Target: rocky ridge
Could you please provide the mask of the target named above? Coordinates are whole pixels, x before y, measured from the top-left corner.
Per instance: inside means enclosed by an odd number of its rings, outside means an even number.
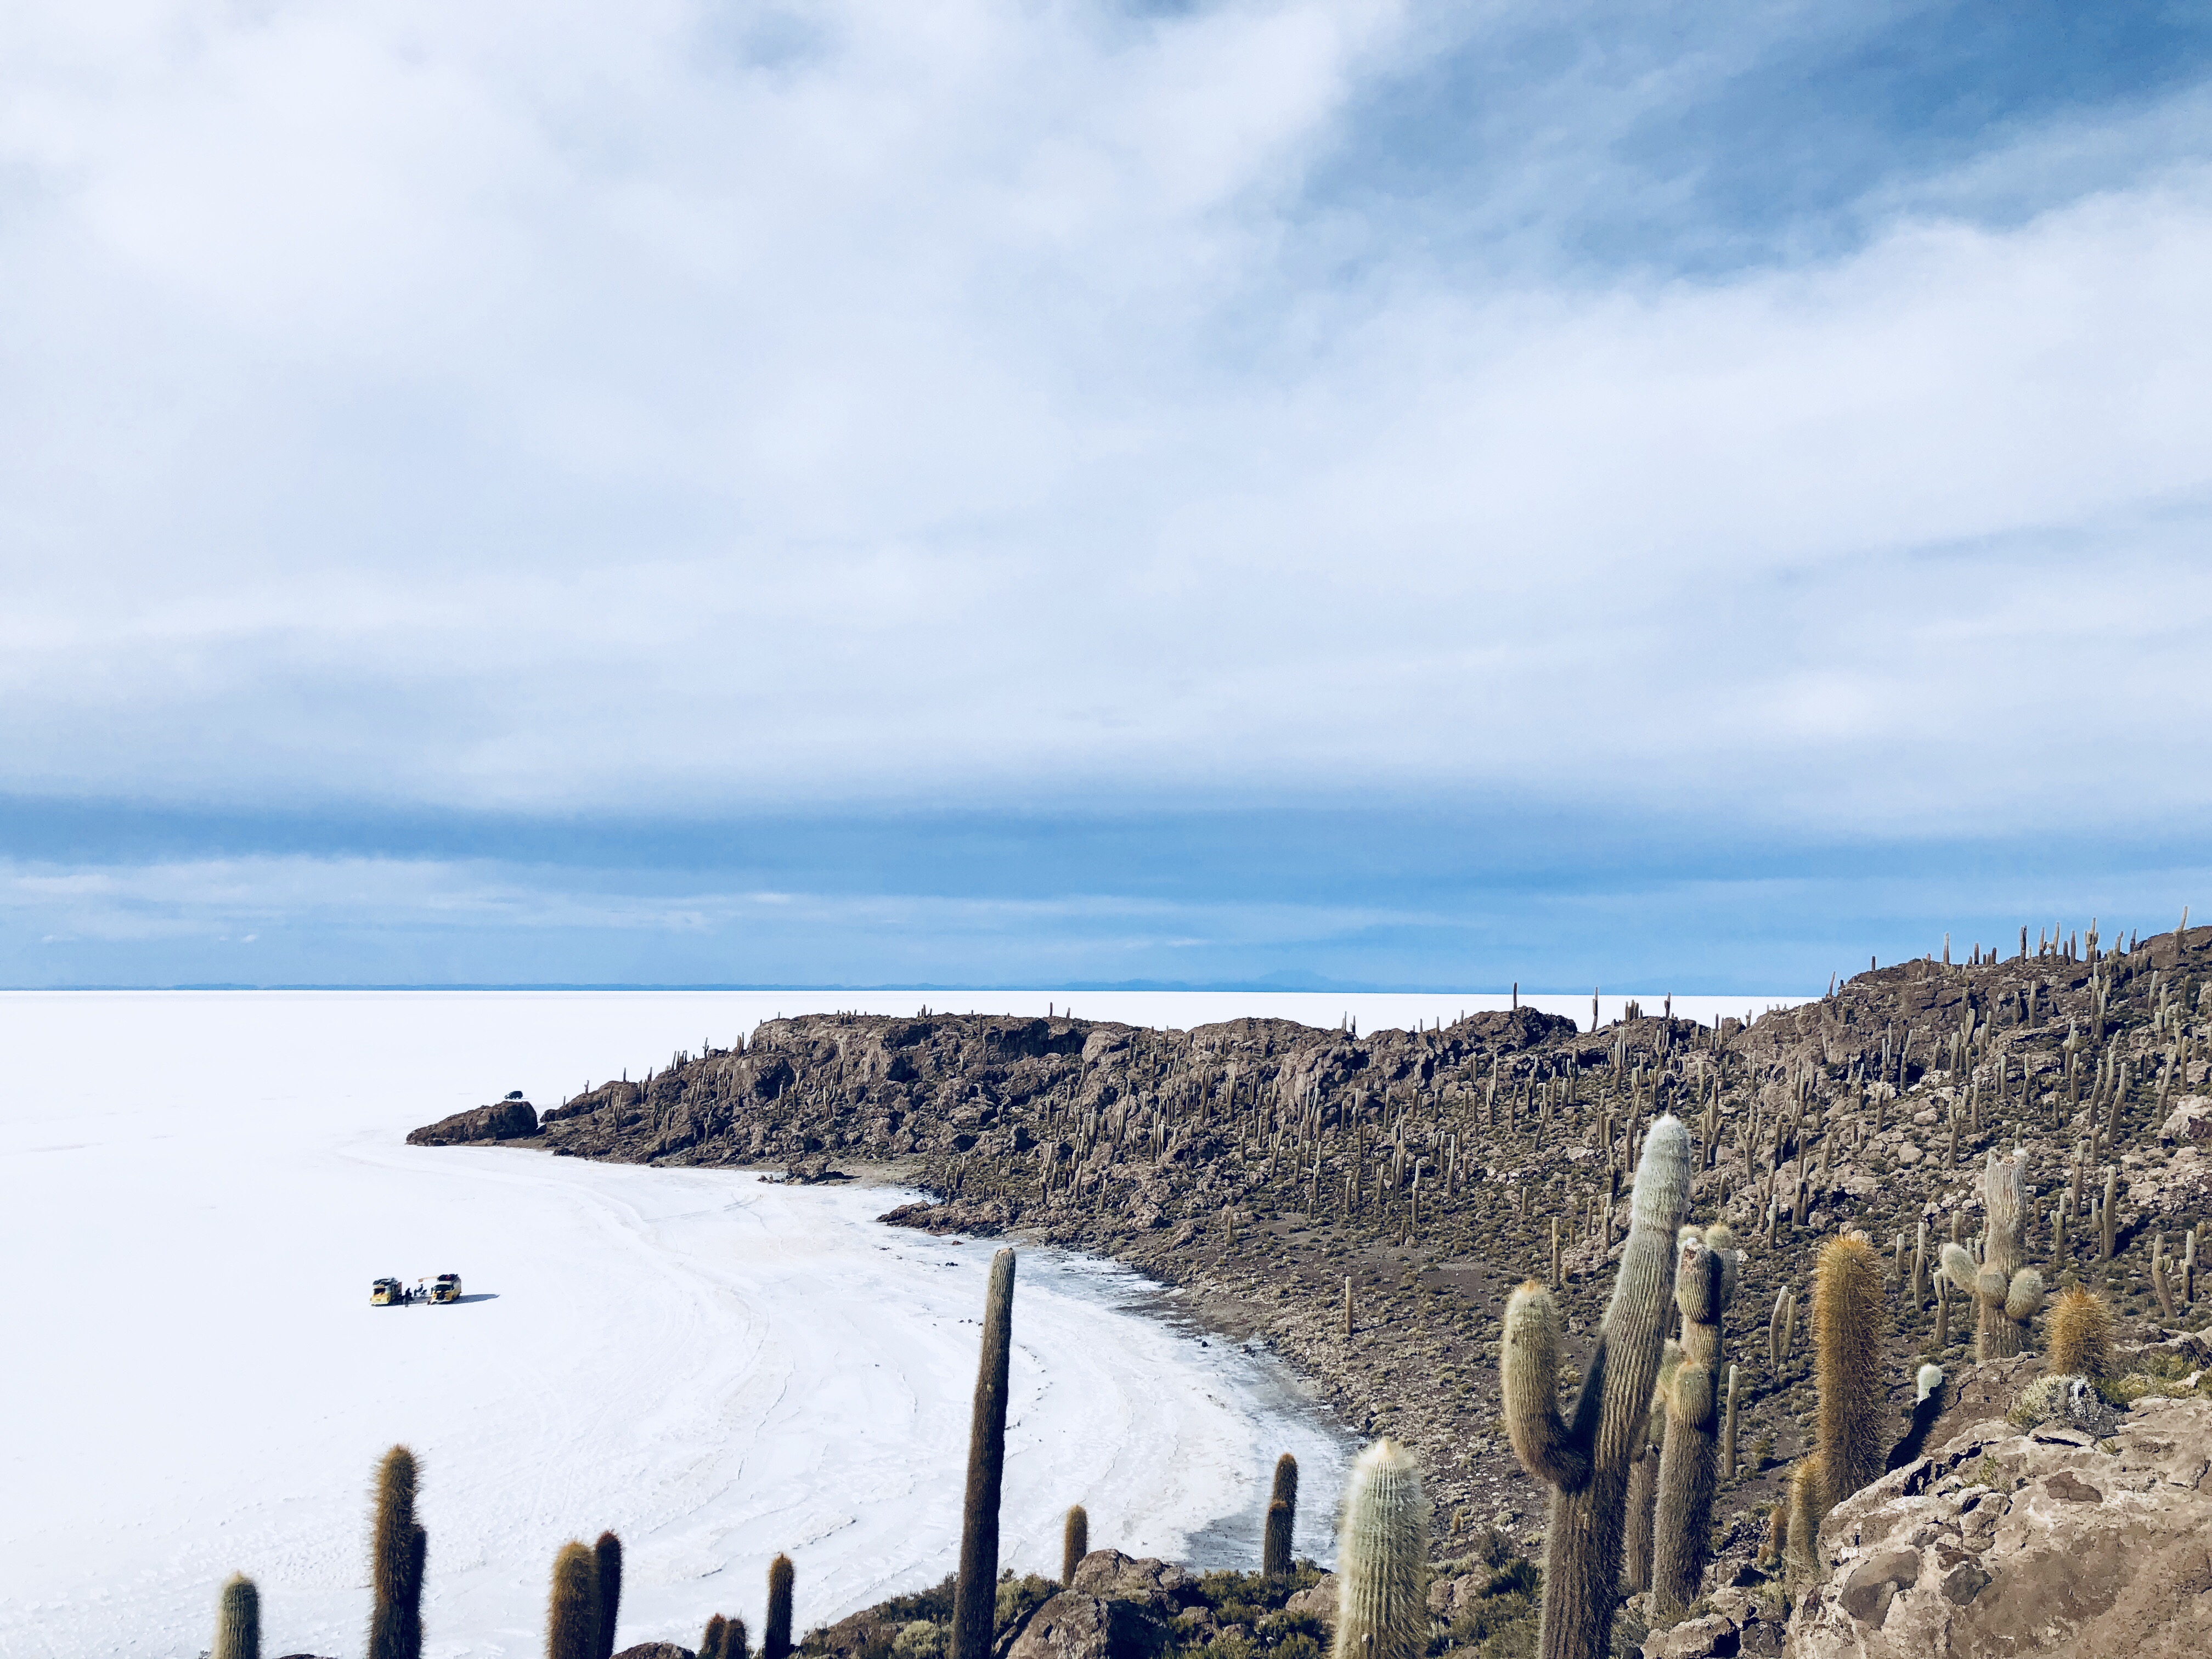
[[[1961,1367],[1972,1321],[1912,1289],[1913,1244],[1978,1231],[1981,1154],[2026,1146],[2039,1190],[2029,1249],[2050,1275],[2106,1289],[2137,1343],[2203,1324],[2201,1278],[2182,1266],[2212,1209],[2212,1113],[2203,1045],[2212,1015],[2212,927],[2106,948],[2092,932],[1960,964],[1923,958],[1862,974],[1802,1006],[1711,1027],[1643,1012],[1595,1032],[1527,1009],[1365,1036],[1251,1018],[1176,1032],[1073,1018],[825,1014],[769,1022],[727,1048],[704,1047],[644,1079],[605,1084],[544,1113],[531,1144],[569,1155],[642,1163],[785,1168],[806,1159],[893,1164],[933,1199],[885,1218],[944,1232],[1015,1235],[1117,1256],[1185,1296],[1212,1325],[1285,1352],[1357,1431],[1395,1433],[1421,1452],[1439,1508],[1438,1552],[1455,1555],[1492,1526],[1529,1546],[1542,1527],[1542,1493],[1514,1462],[1498,1421],[1496,1342],[1504,1294],[1524,1276],[1557,1277],[1571,1334],[1586,1343],[1604,1310],[1640,1133],[1664,1109],[1690,1124],[1699,1164],[1692,1218],[1729,1220],[1747,1252],[1742,1288],[1726,1317],[1726,1356],[1743,1370],[1741,1467],[1717,1505],[1716,1593],[1749,1565],[1780,1467],[1806,1444],[1812,1400],[1808,1358],[1790,1320],[1768,1328],[1781,1290],[1804,1291],[1817,1243],[1840,1226],[1867,1231],[1893,1265],[1885,1366],[1900,1436],[1921,1357]],[[2154,1239],[2171,1265],[2151,1273]]]

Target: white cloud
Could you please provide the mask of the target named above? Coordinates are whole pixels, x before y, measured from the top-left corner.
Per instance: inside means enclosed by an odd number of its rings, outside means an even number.
[[[9,594],[0,617],[0,787],[235,802],[360,798],[538,809],[1390,790],[1693,800],[1735,815],[1918,831],[2025,812],[2075,823],[2203,802],[2172,737],[2207,713],[2191,644],[2212,606],[2201,550],[2212,495],[2212,336],[2202,325],[2212,194],[2191,97],[2133,123],[2072,198],[1994,226],[1958,205],[2009,188],[2001,157],[1893,204],[1885,229],[1844,256],[1711,279],[1461,270],[1334,205],[1317,230],[1301,185],[1428,27],[1382,1],[1234,5],[1139,20],[1082,5],[716,9],[669,1],[639,8],[316,4],[19,8],[0,64],[9,304],[0,317],[0,508]],[[2052,753],[2094,754],[2102,788],[2053,791]],[[1311,277],[1315,236],[1342,257],[1336,277]]]

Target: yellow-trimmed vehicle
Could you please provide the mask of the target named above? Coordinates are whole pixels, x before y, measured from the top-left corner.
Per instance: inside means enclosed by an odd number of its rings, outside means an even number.
[[[457,1303],[461,1297],[462,1288],[460,1277],[454,1273],[438,1274],[431,1285],[430,1299],[433,1304]]]
[[[377,1279],[373,1283],[371,1302],[373,1306],[399,1305],[403,1299],[403,1290],[400,1281],[394,1278],[386,1277]]]

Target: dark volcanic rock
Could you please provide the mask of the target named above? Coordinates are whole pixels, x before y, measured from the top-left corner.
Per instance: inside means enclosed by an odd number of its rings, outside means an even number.
[[[524,1100],[505,1100],[457,1114],[412,1132],[406,1137],[410,1145],[441,1146],[497,1141],[528,1138],[538,1133],[539,1123],[532,1105]]]

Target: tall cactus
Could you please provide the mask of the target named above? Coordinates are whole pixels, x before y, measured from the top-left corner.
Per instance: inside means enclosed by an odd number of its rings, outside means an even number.
[[[1371,1443],[1352,1464],[1345,1493],[1338,1550],[1339,1601],[1333,1659],[1419,1659],[1426,1644],[1430,1620],[1425,1600],[1429,1516],[1417,1462],[1407,1448],[1386,1437]]]
[[[1680,1362],[1668,1372],[1661,1388],[1668,1419],[1659,1469],[1651,1586],[1656,1607],[1663,1613],[1686,1607],[1697,1598],[1708,1553],[1720,1424],[1721,1322],[1735,1291],[1740,1264],[1732,1232],[1723,1224],[1704,1230],[1683,1228],[1678,1243],[1674,1298],[1682,1320]]]
[[[2022,1236],[2027,1212],[2024,1151],[2006,1158],[1991,1148],[1985,1160],[1983,1185],[1987,1222],[1984,1261],[1978,1266],[1967,1249],[1955,1243],[1945,1244],[1941,1256],[1943,1273],[1954,1286],[1974,1299],[1978,1307],[1977,1359],[1983,1362],[2014,1357],[2022,1351],[2029,1322],[2041,1309],[2045,1293],[2040,1273],[2033,1267],[2022,1266]]]
[[[598,1659],[600,1617],[598,1565],[592,1548],[572,1540],[559,1549],[554,1563],[547,1622],[547,1659]]]
[[[394,1445],[379,1466],[372,1541],[372,1612],[368,1659],[420,1659],[422,1642],[420,1605],[426,1537],[416,1522],[414,1508],[417,1487],[417,1467],[411,1450],[404,1445]]]
[[[1086,1510],[1080,1504],[1069,1507],[1065,1517],[1063,1529],[1062,1566],[1060,1582],[1063,1589],[1071,1586],[1080,1562],[1088,1553],[1088,1521]]]
[[[1538,1283],[1523,1284],[1508,1301],[1501,1352],[1501,1375],[1509,1437],[1524,1468],[1552,1486],[1539,1659],[1592,1659],[1608,1651],[1621,1561],[1625,1498],[1630,1463],[1644,1425],[1661,1361],[1677,1231],[1687,1208],[1690,1177],[1689,1136],[1680,1121],[1669,1114],[1655,1121],[1645,1139],[1632,1199],[1632,1222],[1610,1304],[1569,1419],[1559,1412],[1559,1316],[1550,1291]]]
[[[768,1599],[763,1632],[763,1659],[787,1659],[792,1650],[793,1608],[794,1567],[787,1556],[781,1553],[771,1561],[768,1574]]]
[[[1012,1249],[1000,1249],[993,1258],[988,1291],[977,1380],[974,1397],[959,1566],[949,1659],[988,1659],[994,1644],[1000,1516],[1008,1399],[1012,1310],[1016,1259]],[[782,1653],[764,1650],[764,1659],[784,1659]]]
[[[1884,1413],[1880,1369],[1885,1311],[1879,1255],[1863,1233],[1851,1232],[1827,1240],[1818,1255],[1812,1302],[1817,1401],[1814,1447],[1792,1474],[1790,1534],[1792,1571],[1810,1574],[1817,1558],[1819,1525],[1831,1510],[1882,1474]]]
[[[219,1595],[216,1626],[211,1659],[260,1659],[259,1605],[258,1589],[252,1580],[239,1573],[224,1583]]]
[[[600,1534],[594,1546],[599,1616],[599,1630],[596,1659],[611,1659],[615,1646],[617,1618],[622,1593],[623,1552],[620,1538],[610,1529]]]
[[[1294,1546],[1295,1516],[1298,1484],[1298,1468],[1294,1455],[1285,1452],[1277,1460],[1263,1532],[1262,1572],[1270,1577],[1285,1576],[1291,1571]]]

